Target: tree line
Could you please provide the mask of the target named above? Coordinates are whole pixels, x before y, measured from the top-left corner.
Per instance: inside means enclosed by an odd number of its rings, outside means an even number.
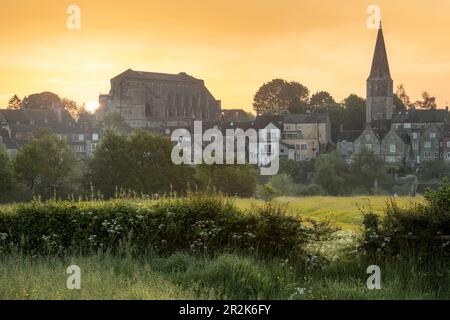
[[[21,148],[14,159],[11,159],[5,149],[0,144],[0,202],[16,202],[27,201],[37,196],[42,199],[59,198],[63,199],[72,198],[113,198],[124,194],[148,197],[172,193],[185,194],[190,190],[209,190],[239,196],[248,197],[253,195],[256,187],[256,170],[250,166],[175,166],[171,160],[172,142],[166,137],[141,130],[137,130],[128,135],[108,126],[103,133],[101,141],[90,159],[77,158],[73,149],[66,141],[47,131],[42,131],[32,141]]]
[[[307,86],[295,81],[287,81],[283,79],[275,79],[263,84],[255,94],[253,102],[253,108],[257,115],[277,115],[289,113],[304,113],[308,112],[319,113],[328,113],[331,121],[331,134],[333,142],[337,140],[341,127],[346,130],[363,130],[366,119],[366,103],[365,99],[355,94],[351,94],[340,102],[337,102],[329,92],[325,91],[321,91],[311,94]],[[437,109],[436,98],[425,91],[422,94],[422,99],[412,102],[411,98],[406,92],[404,85],[399,85],[394,96],[394,111],[399,112],[414,108],[429,109]]]

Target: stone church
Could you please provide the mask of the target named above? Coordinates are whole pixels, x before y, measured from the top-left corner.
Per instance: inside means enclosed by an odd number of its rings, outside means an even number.
[[[132,128],[144,128],[160,132],[177,127],[189,127],[194,120],[218,121],[221,114],[221,101],[215,99],[205,85],[203,80],[197,79],[185,73],[169,74],[136,71],[129,69],[111,79],[111,89],[108,95],[100,95],[99,100],[100,107],[97,113],[97,117],[101,118],[109,113],[119,113]]]
[[[425,161],[442,159],[450,161],[450,155],[446,150],[444,144],[450,132],[448,109],[425,110],[411,109],[395,113],[394,108],[393,82],[390,72],[383,32],[380,24],[378,32],[372,64],[370,74],[367,80],[366,113],[366,123],[364,131],[346,131],[342,129],[337,142],[339,152],[346,159],[348,163],[352,163],[353,156],[365,148],[370,150],[383,159],[388,165],[397,166],[404,165],[417,166]]]

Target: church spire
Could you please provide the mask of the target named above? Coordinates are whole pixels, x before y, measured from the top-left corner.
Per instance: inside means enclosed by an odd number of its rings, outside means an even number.
[[[391,79],[390,71],[389,66],[383,34],[382,26],[380,20],[380,26],[378,32],[376,43],[372,64],[371,72],[370,73],[369,79]]]

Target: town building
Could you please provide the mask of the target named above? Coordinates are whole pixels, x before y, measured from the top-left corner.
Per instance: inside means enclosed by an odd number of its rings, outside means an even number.
[[[184,73],[170,74],[136,71],[129,69],[111,79],[111,89],[108,95],[100,95],[99,100],[100,108],[96,114],[97,118],[102,118],[106,113],[119,113],[131,128],[144,128],[163,133],[166,128],[174,128],[188,126],[195,120],[214,121],[219,121],[221,114],[221,101],[215,99],[205,85],[204,81]]]
[[[51,110],[41,109],[38,110],[34,109],[0,109],[0,130],[1,136],[0,141],[13,157],[21,147],[30,142],[37,136],[44,131],[48,131],[55,134],[58,138],[66,140],[72,146],[75,153],[79,156],[90,156],[94,152],[100,137],[100,128],[86,126],[75,121],[68,111],[58,106],[52,106]]]
[[[445,134],[444,129],[449,124],[449,114],[448,109],[420,110],[412,109],[394,114],[393,91],[393,85],[386,50],[383,32],[381,25],[378,32],[371,69],[367,84],[366,111],[366,126],[361,132],[341,130],[337,142],[338,150],[348,163],[352,163],[352,158],[364,149],[370,150],[376,155],[382,158],[389,166],[417,166],[426,161],[443,159],[445,154],[444,145]]]

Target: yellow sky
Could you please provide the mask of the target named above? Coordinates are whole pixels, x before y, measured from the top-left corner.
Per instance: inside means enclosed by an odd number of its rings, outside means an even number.
[[[365,81],[368,76],[375,42],[376,30],[369,30],[366,25],[368,5],[374,4],[381,7],[384,31],[392,75],[395,84],[403,83],[414,100],[425,89],[436,95],[440,106],[450,103],[450,20],[450,0],[344,0],[129,0],[125,1],[101,0],[0,0],[0,107],[5,107],[9,97],[16,93],[20,96],[41,91],[50,91],[82,102],[97,101],[99,92],[109,92],[109,79],[127,69],[174,73],[183,71],[206,81],[206,85],[217,99],[221,99],[224,108],[243,108],[250,110],[254,93],[261,84],[274,78],[296,80],[309,87],[311,91],[328,90],[338,101],[353,92],[365,97]],[[77,4],[81,10],[81,30],[67,30],[67,6]]]

